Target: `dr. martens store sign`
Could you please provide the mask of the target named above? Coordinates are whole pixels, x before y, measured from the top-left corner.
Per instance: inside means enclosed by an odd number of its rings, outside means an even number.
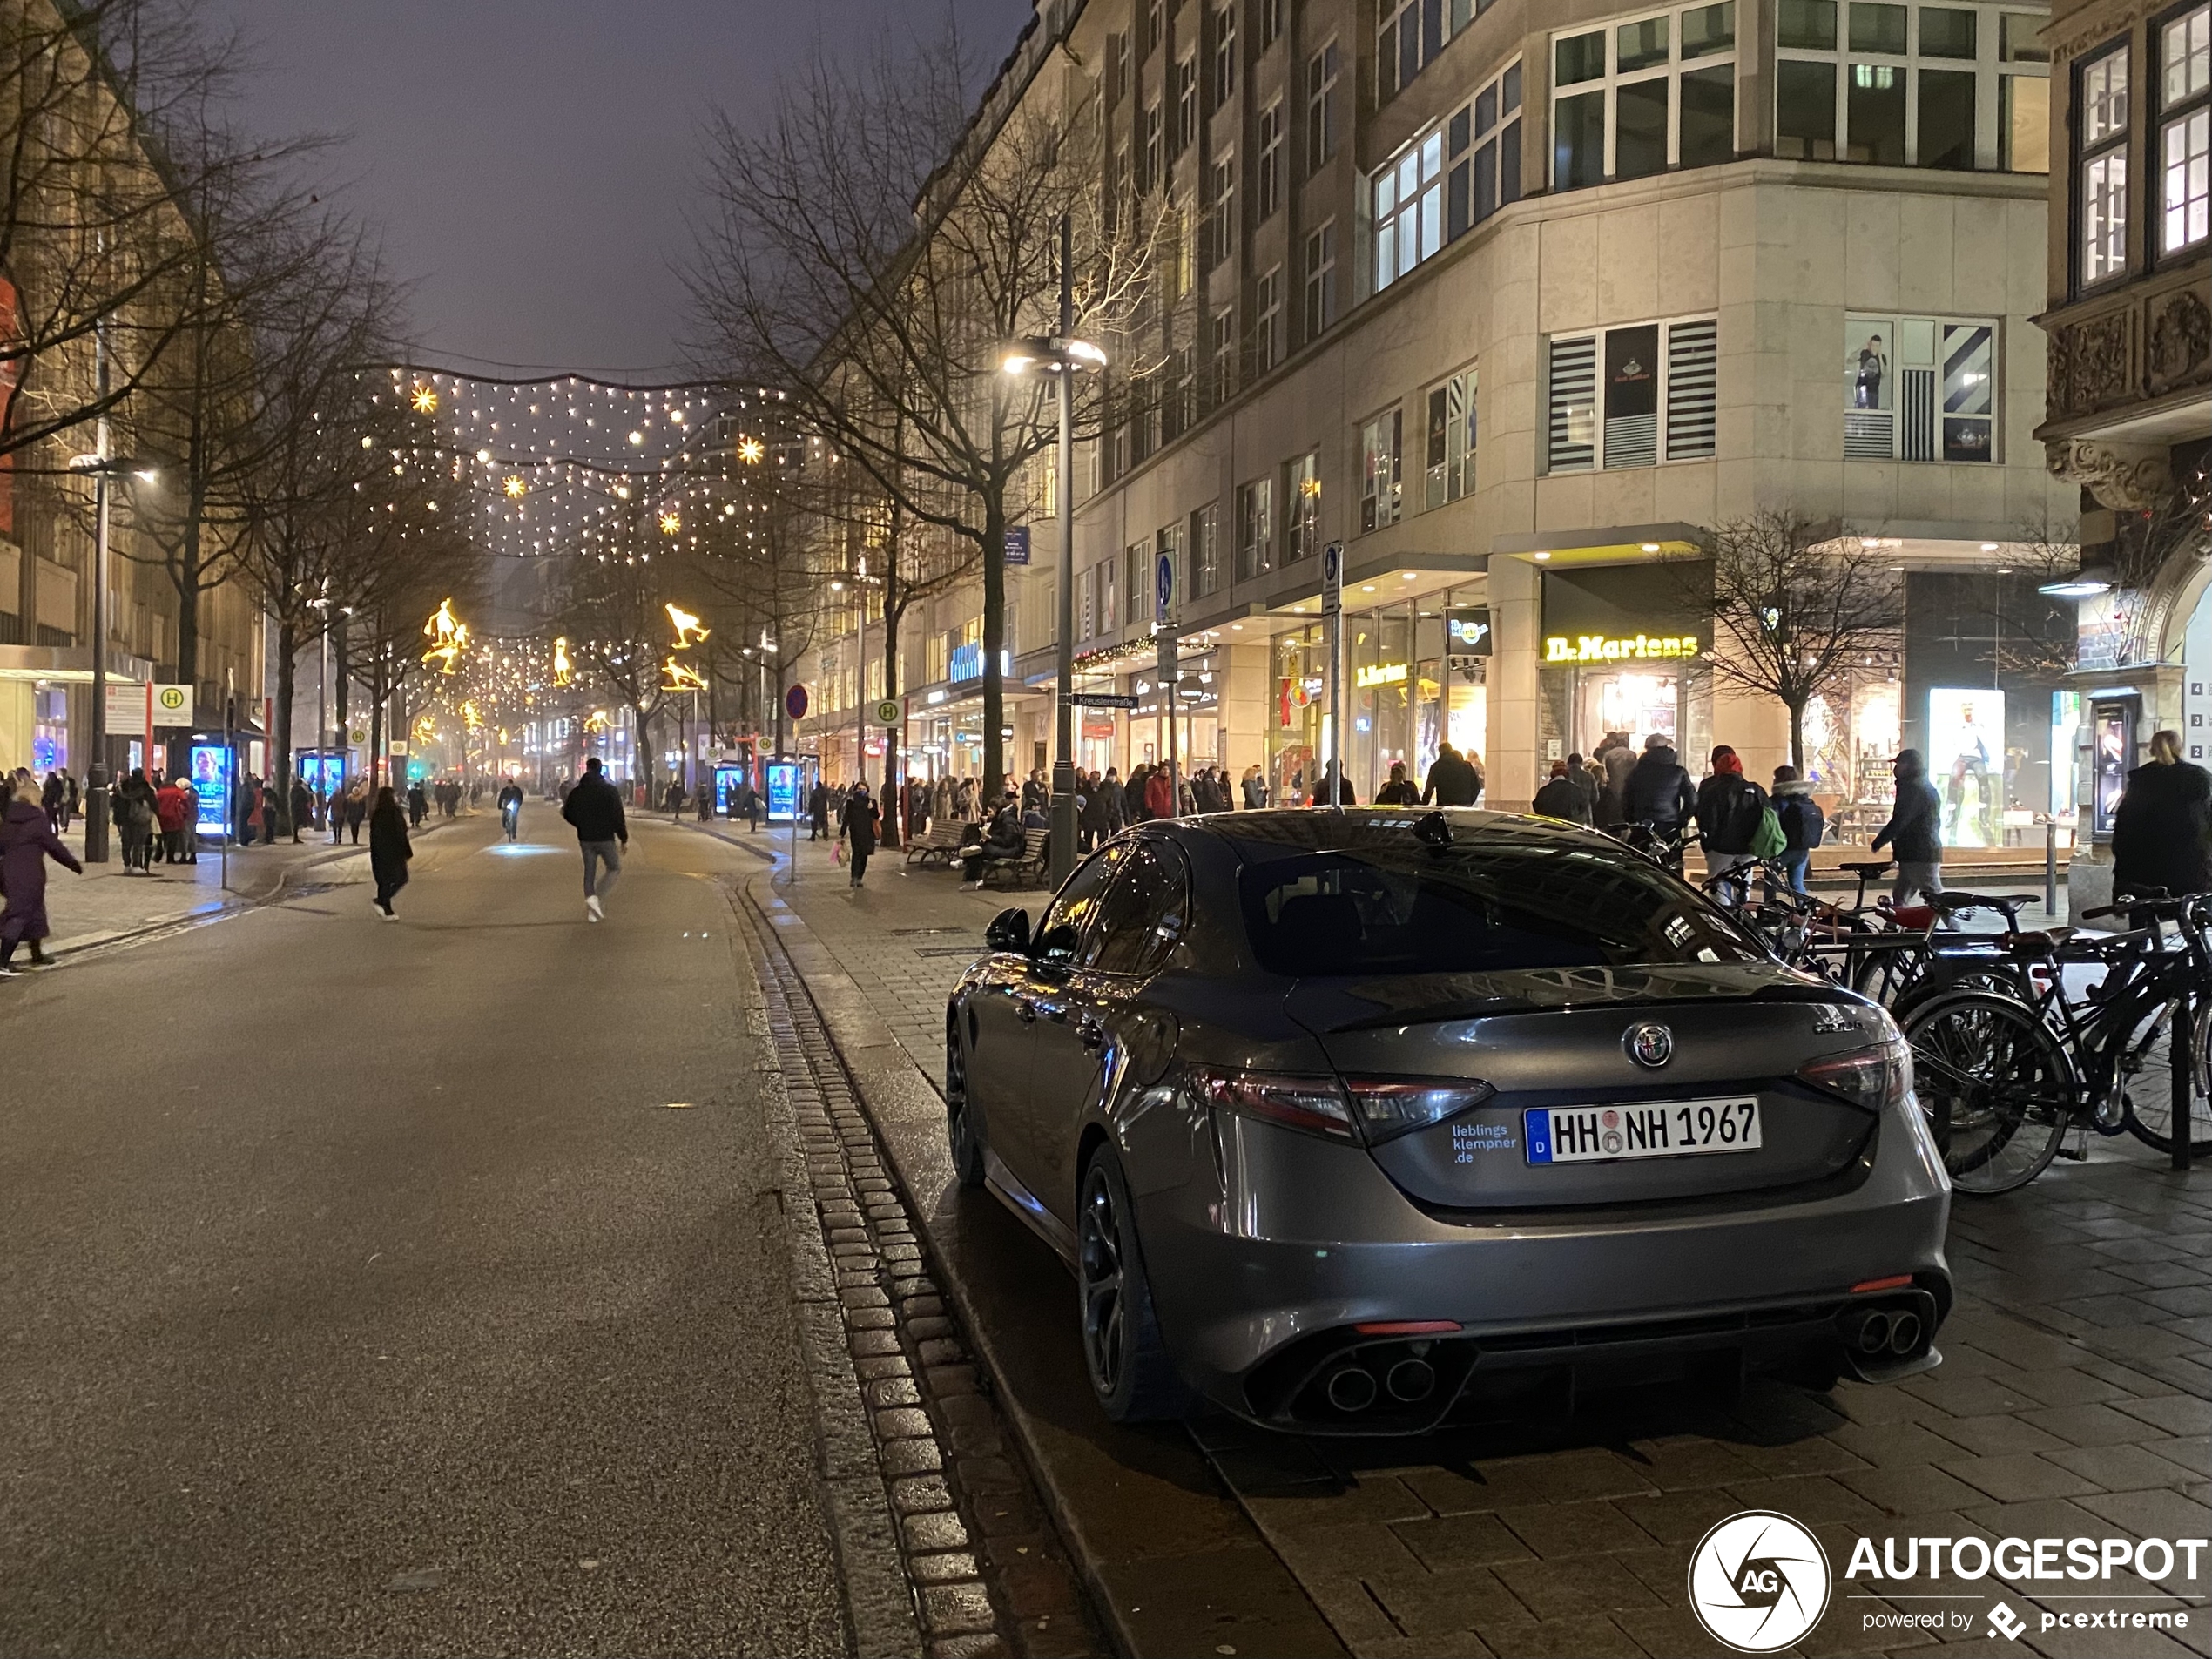
[[[1697,613],[1700,590],[1710,590],[1710,564],[1669,562],[1662,565],[1642,563],[1543,571],[1541,582],[1541,634],[1540,662],[1543,667],[1608,667],[1650,661],[1676,662],[1696,658],[1711,648],[1710,622]]]

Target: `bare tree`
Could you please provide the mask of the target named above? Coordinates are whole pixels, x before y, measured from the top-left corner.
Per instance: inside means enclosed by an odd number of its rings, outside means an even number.
[[[1152,275],[1164,206],[1147,217],[1107,194],[1097,89],[1085,73],[1058,56],[1002,78],[995,103],[971,125],[968,69],[954,37],[906,58],[881,55],[851,71],[819,60],[786,86],[757,132],[725,115],[708,132],[709,204],[690,281],[709,358],[731,375],[783,389],[792,417],[914,528],[931,527],[963,543],[982,577],[983,730],[1002,729],[1005,533],[1027,505],[1035,462],[1055,439],[1047,376],[1011,377],[1001,369],[1008,341],[1058,332],[1058,230],[1064,215],[1073,229],[1074,322],[1093,338],[1117,337]],[[1103,388],[1083,387],[1078,421],[1087,435],[1098,430]],[[1003,783],[1002,745],[985,743],[987,797]]]
[[[1901,590],[1888,563],[1839,523],[1779,509],[1718,523],[1706,534],[1707,557],[1679,560],[1684,602],[1710,619],[1716,638],[1705,659],[1716,681],[1779,699],[1790,713],[1791,763],[1804,767],[1804,711],[1814,698],[1848,688],[1854,664],[1873,651],[1892,645],[1902,621]]]
[[[667,552],[655,557],[652,504],[641,500],[628,502],[611,516],[600,551],[569,553],[552,621],[567,639],[576,665],[631,711],[633,723],[633,781],[652,780],[649,726],[670,699],[664,664],[672,654],[673,630],[664,605],[678,597],[669,583],[677,561]]]

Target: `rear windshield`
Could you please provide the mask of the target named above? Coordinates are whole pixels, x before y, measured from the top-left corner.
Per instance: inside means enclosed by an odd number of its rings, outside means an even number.
[[[1500,971],[1519,969],[1760,961],[1764,954],[1696,893],[1635,855],[1565,843],[1497,842],[1434,851],[1408,838],[1403,842],[1303,852],[1244,867],[1239,881],[1246,926],[1262,965],[1272,973],[1298,977]]]

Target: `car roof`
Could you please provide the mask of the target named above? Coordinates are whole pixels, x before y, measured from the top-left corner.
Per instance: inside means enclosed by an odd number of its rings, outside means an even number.
[[[1565,842],[1591,843],[1622,851],[1621,842],[1587,827],[1554,819],[1467,807],[1347,806],[1340,809],[1302,807],[1209,814],[1146,826],[1155,829],[1203,830],[1249,847],[1266,846],[1284,853],[1391,844],[1411,839],[1415,824],[1440,814],[1453,831],[1454,842],[1471,846]]]

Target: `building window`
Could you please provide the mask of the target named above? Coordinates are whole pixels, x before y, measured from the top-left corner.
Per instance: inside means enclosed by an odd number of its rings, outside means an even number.
[[[1174,119],[1170,155],[1178,158],[1197,141],[1199,119],[1197,69],[1195,51],[1179,59],[1172,68]]]
[[[1233,307],[1224,307],[1211,317],[1211,395],[1216,405],[1227,401],[1236,392],[1237,347],[1236,317]]]
[[[1146,58],[1161,45],[1164,37],[1163,13],[1163,0],[1140,0],[1141,38],[1137,54],[1140,60]]]
[[[1446,239],[1448,242],[1491,215],[1498,207],[1520,199],[1521,177],[1521,65],[1516,61],[1482,89],[1447,122]]]
[[[1376,67],[1378,105],[1386,103],[1411,82],[1470,21],[1474,8],[1470,0],[1379,0]]]
[[[1713,165],[1734,158],[1736,10],[1733,0],[1720,2],[1554,38],[1554,188],[1567,189],[1655,174],[1673,167]]]
[[[1139,626],[1150,620],[1151,564],[1150,543],[1144,540],[1127,546],[1123,557],[1123,584],[1124,595],[1124,621],[1128,625]]]
[[[1282,36],[1285,0],[1258,0],[1258,48],[1264,52]]]
[[[2035,39],[2042,17],[1987,6],[1887,3],[1885,0],[1777,0],[1776,154],[1785,158],[1962,170],[2047,171],[2047,57]]]
[[[1428,394],[1426,456],[1426,508],[1433,509],[1471,493],[1474,489],[1477,428],[1475,369],[1470,368],[1431,388]]]
[[[1547,469],[1552,473],[1643,467],[1668,462],[1708,459],[1715,454],[1716,326],[1713,318],[1631,326],[1550,341],[1547,361]]]
[[[1143,109],[1141,118],[1137,187],[1140,193],[1148,193],[1159,185],[1162,175],[1162,114],[1159,104],[1156,101]]]
[[[1283,107],[1279,98],[1261,112],[1257,121],[1258,165],[1253,184],[1255,198],[1255,223],[1264,223],[1278,210],[1282,201]]]
[[[1213,594],[1218,590],[1220,576],[1217,542],[1217,503],[1210,503],[1190,514],[1188,524],[1188,569],[1191,596],[1201,598]]]
[[[2077,147],[2079,280],[2086,286],[2124,273],[2127,264],[2128,85],[2128,53],[2125,41],[2078,66],[2074,129]]]
[[[1079,637],[1088,640],[1097,637],[1096,589],[1096,572],[1095,569],[1083,570],[1080,577],[1078,588]]]
[[[1118,598],[1118,569],[1116,562],[1110,558],[1103,562],[1096,567],[1098,577],[1100,632],[1108,635],[1117,631],[1120,625]]]
[[[1339,56],[1338,43],[1332,40],[1309,57],[1306,72],[1306,172],[1310,177],[1336,154],[1340,137],[1340,115],[1339,108]]]
[[[1210,270],[1233,253],[1235,229],[1235,169],[1233,154],[1224,153],[1211,162],[1209,168],[1208,206],[1205,230],[1204,265]]]
[[[1266,375],[1282,359],[1283,268],[1278,265],[1261,275],[1254,285],[1254,325],[1252,347],[1252,371],[1255,377]]]
[[[1919,317],[1850,314],[1845,324],[1844,450],[1846,459],[1987,462],[1994,459],[1996,324],[1987,320],[1949,320]]]
[[[1286,463],[1284,471],[1283,509],[1284,530],[1283,563],[1287,565],[1297,563],[1318,552],[1319,545],[1318,516],[1321,489],[1318,452],[1310,452]]]
[[[1128,92],[1130,85],[1130,37],[1124,32],[1109,34],[1106,51],[1105,90],[1106,102],[1109,108],[1116,107]]]
[[[1398,523],[1402,514],[1402,410],[1393,408],[1366,422],[1361,428],[1361,489],[1359,526],[1362,534]]]
[[[1172,348],[1169,357],[1170,380],[1166,406],[1163,413],[1162,442],[1172,442],[1195,424],[1197,411],[1197,355],[1195,344],[1187,343]]]
[[[1333,219],[1308,233],[1305,242],[1305,340],[1311,341],[1325,332],[1337,318],[1336,229]]]
[[[1227,106],[1234,98],[1237,65],[1237,33],[1234,0],[1217,8],[1213,14],[1213,63],[1212,107],[1217,110]]]
[[[1437,251],[1443,244],[1443,132],[1440,128],[1412,144],[1376,175],[1371,185],[1376,257],[1374,286],[1378,292]]]
[[[2160,172],[2161,253],[2169,253],[2205,242],[2212,231],[2207,214],[2212,208],[2212,5],[2200,5],[2160,26],[2160,115],[2158,163]]]
[[[1272,513],[1272,479],[1262,478],[1239,487],[1236,495],[1238,538],[1235,572],[1238,581],[1246,581],[1271,571],[1275,568]]]

